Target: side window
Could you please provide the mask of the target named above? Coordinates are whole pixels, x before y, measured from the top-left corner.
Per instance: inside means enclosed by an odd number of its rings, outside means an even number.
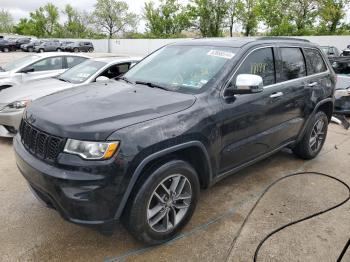
[[[128,63],[124,63],[126,64],[121,64],[113,65],[111,66],[107,69],[101,74],[98,76],[105,76],[111,79],[112,78],[114,78],[125,73],[129,70],[130,64]]]
[[[68,56],[66,59],[68,68],[70,68],[81,63],[87,59],[88,58],[80,57],[76,57]]]
[[[47,58],[35,63],[31,66],[34,70],[34,72],[50,70],[58,70],[63,68],[62,64],[63,60],[62,57],[50,57],[52,58]]]
[[[304,49],[308,74],[309,75],[315,74],[323,72],[327,70],[327,67],[321,55],[318,50],[312,49]]]
[[[301,48],[280,48],[282,61],[282,68],[281,81],[285,81],[294,79],[306,76],[306,69],[303,55],[300,49]]]
[[[272,48],[262,48],[264,49],[259,49],[250,54],[245,60],[237,72],[237,75],[242,74],[251,74],[258,75],[262,77],[264,86],[270,85],[275,83],[275,73],[274,58]]]

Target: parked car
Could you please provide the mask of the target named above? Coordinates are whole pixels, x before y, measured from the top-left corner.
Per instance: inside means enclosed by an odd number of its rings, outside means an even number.
[[[69,69],[60,75],[59,76],[28,82],[18,86],[4,90],[0,94],[0,136],[7,137],[11,137],[15,135],[19,127],[25,107],[31,102],[41,97],[70,88],[83,85],[97,81],[105,81],[119,76],[127,72],[132,65],[138,62],[139,58],[125,58],[110,57],[106,58],[97,58],[87,60]]]
[[[93,42],[89,42],[86,41],[82,42],[75,42],[66,46],[65,49],[65,51],[72,52],[92,52],[94,51],[94,47],[92,43]]]
[[[21,50],[25,52],[34,52],[34,49],[35,47],[40,45],[46,41],[44,40],[33,40],[27,44],[22,44],[21,46]]]
[[[67,69],[88,59],[89,57],[82,55],[67,53],[52,53],[48,54],[38,54],[26,56],[8,63],[0,67],[0,92],[2,90],[16,85],[30,80],[35,80],[59,75]]]
[[[333,46],[321,46],[322,51],[329,57],[329,56],[333,57],[331,56],[335,56],[337,57],[341,55],[341,53],[337,47]]]
[[[5,39],[0,39],[0,51],[5,52],[15,51],[16,50],[16,46],[14,42],[11,42]]]
[[[337,74],[349,74],[350,72],[350,58],[346,54],[346,50],[344,50],[341,54],[339,51],[336,47],[332,46],[322,46],[322,51],[327,55],[330,62],[334,70]]]
[[[62,51],[67,51],[65,49],[67,45],[74,44],[74,42],[72,41],[62,41],[61,43],[61,47]]]
[[[21,45],[24,44],[28,44],[31,40],[31,38],[19,38],[13,43],[15,43],[16,49],[21,49]]]
[[[335,100],[334,113],[339,114],[350,115],[350,76],[348,75],[337,75],[337,79],[335,95]]]
[[[61,43],[57,40],[49,40],[51,41],[46,41],[39,45],[35,46],[34,47],[34,51],[37,52],[41,53],[46,52],[53,52],[57,51],[58,52],[62,51],[61,47]]]
[[[312,159],[318,155],[326,139],[327,129],[333,110],[335,76],[330,64],[318,46],[305,41],[279,38],[237,39],[201,39],[172,44],[158,50],[133,67],[117,81],[97,83],[70,89],[36,100],[27,107],[18,134],[13,141],[18,167],[37,197],[56,210],[66,219],[75,223],[98,227],[105,232],[112,229],[113,223],[119,218],[136,238],[148,244],[159,244],[172,238],[189,222],[198,201],[200,188],[210,187],[223,178],[276,152],[285,147],[290,147],[296,155],[304,159]]]

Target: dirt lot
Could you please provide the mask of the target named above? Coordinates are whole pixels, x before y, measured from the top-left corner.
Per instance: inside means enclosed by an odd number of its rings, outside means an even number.
[[[191,221],[179,237],[168,243],[157,247],[146,248],[134,240],[121,225],[116,225],[115,232],[111,237],[103,236],[90,229],[71,224],[65,221],[54,211],[44,207],[37,201],[29,190],[25,181],[17,169],[10,139],[0,139],[0,261],[243,261],[252,261],[256,249],[260,241],[269,233],[282,225],[328,208],[341,202],[348,197],[348,192],[344,185],[332,179],[315,175],[304,175],[287,178],[278,183],[263,197],[250,217],[233,247],[232,243],[246,216],[264,189],[271,183],[281,177],[294,172],[306,171],[321,172],[337,177],[350,185],[350,132],[337,125],[331,124],[325,146],[317,158],[310,161],[304,161],[297,158],[287,149],[232,176],[225,179],[210,189],[202,191],[198,207]],[[336,261],[350,236],[350,201],[335,209],[306,221],[287,228],[268,239],[261,247],[257,261]],[[18,56],[22,53],[4,54],[0,53],[0,65],[5,56]],[[350,249],[344,256],[343,261],[350,262]]]

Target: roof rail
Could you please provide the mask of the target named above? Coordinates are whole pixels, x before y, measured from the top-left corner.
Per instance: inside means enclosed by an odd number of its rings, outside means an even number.
[[[310,42],[309,40],[300,38],[290,37],[261,37],[257,39],[262,40],[291,40],[295,41]]]

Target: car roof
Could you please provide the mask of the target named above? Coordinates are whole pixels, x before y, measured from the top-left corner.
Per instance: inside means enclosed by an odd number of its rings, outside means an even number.
[[[34,55],[41,57],[40,58],[54,57],[57,56],[72,56],[83,57],[90,58],[92,57],[82,54],[78,54],[66,52],[46,52],[44,53],[38,53]]]
[[[304,39],[284,37],[233,37],[231,38],[206,38],[187,40],[178,42],[170,45],[199,45],[206,46],[204,45],[240,48],[248,44],[254,43],[258,44],[267,43],[273,43],[300,44],[307,46],[312,46],[316,45]]]
[[[107,63],[118,62],[138,61],[139,61],[143,58],[139,57],[128,57],[114,56],[110,56],[108,57],[102,57],[92,58],[91,60],[103,62]]]

